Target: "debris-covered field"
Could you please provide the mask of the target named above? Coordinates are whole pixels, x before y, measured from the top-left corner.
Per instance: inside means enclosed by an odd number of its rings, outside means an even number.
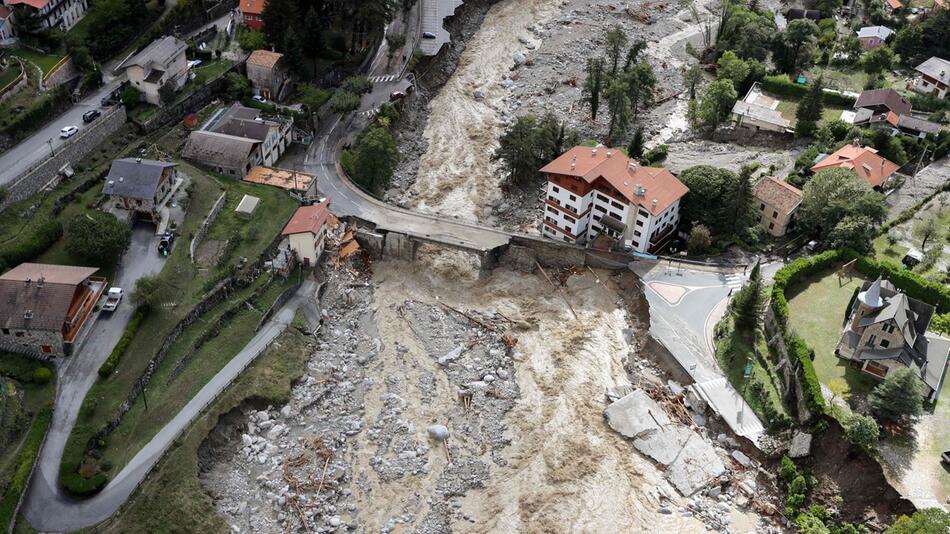
[[[316,349],[289,405],[245,410],[244,416],[219,426],[212,439],[230,445],[217,448],[216,460],[202,476],[203,485],[214,489],[217,508],[236,532],[439,532],[636,532],[776,531],[768,498],[750,496],[765,490],[755,462],[695,404],[688,413],[685,392],[654,362],[642,333],[644,308],[630,279],[582,269],[550,273],[559,290],[540,276],[499,269],[480,281],[468,255],[423,250],[415,263],[388,261],[334,269],[324,291]],[[687,486],[669,475],[668,459],[639,453],[635,441],[612,429],[603,412],[613,397],[636,388],[657,398],[656,418],[669,418],[666,430],[687,438],[679,464],[718,463],[719,468],[695,475]],[[638,432],[640,439],[665,439],[646,430]],[[677,449],[655,440],[659,448]]]
[[[658,104],[642,113],[636,122],[644,128],[649,147],[667,143],[670,151],[665,165],[675,172],[700,164],[716,165],[736,170],[744,163],[757,162],[782,177],[789,172],[801,149],[795,142],[779,144],[765,138],[739,144],[702,139],[687,125],[683,69],[697,61],[687,53],[687,43],[702,48],[702,24],[695,20],[692,11],[673,1],[641,2],[618,2],[611,0],[504,0],[496,3],[478,1],[465,3],[448,23],[454,40],[418,78],[418,91],[405,101],[396,135],[402,157],[386,199],[401,205],[532,233],[539,232],[542,191],[501,190],[502,175],[491,155],[505,129],[519,115],[551,113],[586,138],[604,141],[609,115],[604,104],[595,122],[581,100],[587,59],[604,55],[607,29],[615,25],[624,29],[630,44],[642,39],[648,45],[640,57],[651,65],[657,77],[655,96]],[[705,3],[697,2],[699,16],[707,16]],[[613,141],[624,145],[626,138]]]

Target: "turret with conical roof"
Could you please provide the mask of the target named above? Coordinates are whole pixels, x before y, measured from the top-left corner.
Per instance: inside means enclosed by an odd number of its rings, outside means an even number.
[[[881,297],[881,277],[879,276],[866,290],[859,293],[855,305],[856,309],[852,319],[852,322],[850,327],[852,331],[859,333],[863,330],[860,325],[861,320],[867,315],[881,309],[886,303]]]

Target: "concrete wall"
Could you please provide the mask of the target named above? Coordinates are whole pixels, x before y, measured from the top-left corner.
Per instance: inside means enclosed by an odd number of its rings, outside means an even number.
[[[222,192],[203,221],[189,245],[189,256],[192,262],[194,263],[195,250],[220,212],[225,203],[226,197],[226,192]]]
[[[76,65],[71,55],[63,61],[61,65],[47,75],[43,80],[43,84],[44,91],[69,82],[81,76],[81,72]]]
[[[85,127],[62,147],[57,151],[53,157],[48,157],[36,167],[7,186],[8,197],[0,204],[0,212],[12,203],[25,199],[39,191],[46,185],[54,185],[59,182],[59,170],[66,164],[74,165],[124,124],[126,120],[126,114],[123,106],[115,106],[108,111],[98,120]]]

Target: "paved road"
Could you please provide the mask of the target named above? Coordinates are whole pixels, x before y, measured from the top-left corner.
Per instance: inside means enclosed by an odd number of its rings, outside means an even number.
[[[117,343],[133,313],[134,308],[129,299],[125,299],[114,313],[102,313],[93,325],[84,342],[73,356],[60,360],[57,375],[57,390],[53,418],[47,439],[37,461],[37,468],[31,480],[23,513],[34,527],[43,530],[57,530],[47,523],[59,516],[65,519],[74,517],[72,510],[78,503],[62,493],[58,485],[60,461],[65,444],[74,425],[84,398],[98,376],[97,371]],[[139,278],[159,272],[166,260],[157,254],[155,247],[154,231],[150,226],[141,225],[134,228],[131,246],[117,272],[116,279],[111,284],[130,290]]]
[[[71,531],[92,526],[108,518],[122,505],[159,460],[172,443],[210,403],[236,379],[240,374],[292,321],[296,310],[301,303],[315,296],[318,288],[314,281],[306,281],[300,288],[294,297],[267,321],[248,344],[223,367],[182,409],[174,418],[161,429],[99,493],[89,499],[79,500],[70,498],[57,485],[59,462],[65,441],[73,422],[56,429],[57,438],[54,444],[52,430],[40,458],[39,468],[31,484],[24,513],[33,527],[42,531]],[[93,367],[85,390],[73,392],[68,400],[58,396],[54,427],[62,409],[60,402],[66,403],[75,398],[79,405],[95,377],[98,364]]]
[[[55,119],[51,121],[44,127],[9,150],[0,155],[0,185],[6,185],[34,167],[50,155],[51,147],[53,151],[57,151],[67,143],[74,139],[61,139],[58,134],[63,127],[71,125],[77,126],[82,130],[85,126],[82,120],[82,114],[92,109],[100,109],[100,102],[101,98],[119,86],[120,81],[116,80],[103,86],[88,97],[75,105]]]
[[[756,444],[764,431],[764,427],[741,396],[727,380],[715,360],[712,341],[713,326],[723,317],[730,293],[738,289],[746,279],[745,274],[691,270],[664,263],[634,262],[630,268],[643,279],[647,299],[650,305],[651,334],[667,348],[694,380],[700,393],[737,434],[748,438]]]

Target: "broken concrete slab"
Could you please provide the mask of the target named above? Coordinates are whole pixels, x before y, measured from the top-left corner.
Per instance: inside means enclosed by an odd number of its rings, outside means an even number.
[[[667,466],[673,463],[688,440],[692,438],[694,433],[686,427],[670,426],[658,430],[645,432],[638,438],[634,440],[634,445],[637,450],[657,462]]]
[[[636,390],[611,404],[605,409],[604,414],[611,428],[628,438],[637,438],[648,432],[660,430],[662,426],[670,424],[670,420],[662,408],[642,390]]]
[[[685,443],[674,462],[670,465],[666,475],[671,484],[682,494],[688,497],[709,485],[712,481],[725,473],[726,469],[716,450],[709,441],[689,429],[691,436]]]
[[[615,402],[620,399],[634,391],[635,389],[632,385],[628,384],[624,384],[622,385],[615,386],[606,389],[606,396],[609,402]]]
[[[808,456],[810,453],[812,439],[812,435],[808,433],[797,431],[792,439],[789,450],[789,456],[792,458],[800,458]]]
[[[733,450],[731,455],[735,461],[745,468],[749,468],[753,466],[753,461],[745,454],[738,450]]]

